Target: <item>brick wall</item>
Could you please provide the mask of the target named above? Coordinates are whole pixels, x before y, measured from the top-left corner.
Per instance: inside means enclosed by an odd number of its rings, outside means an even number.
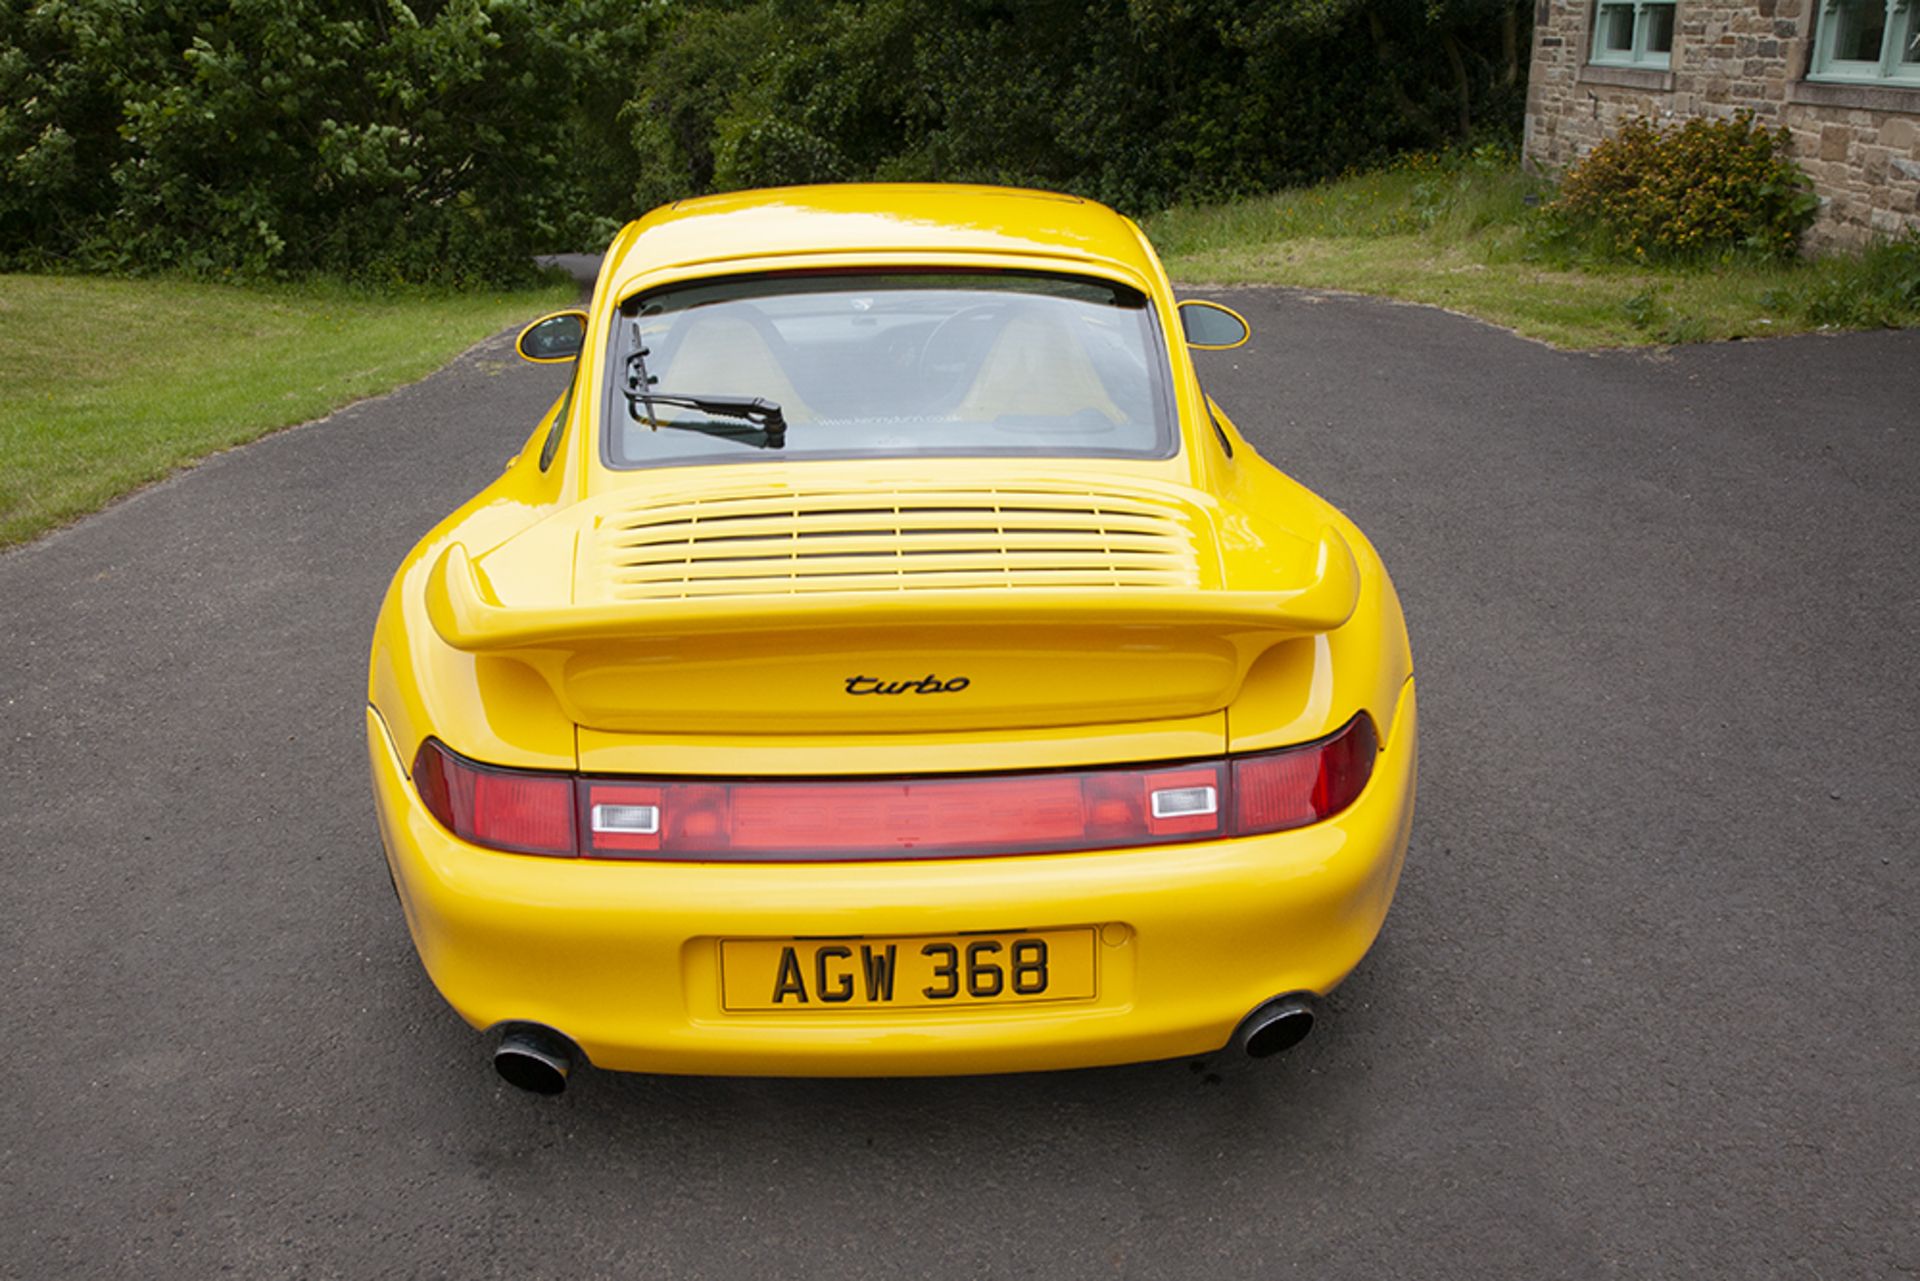
[[[1631,116],[1642,114],[1665,124],[1695,115],[1727,116],[1744,106],[1768,125],[1784,124],[1792,131],[1795,159],[1811,176],[1824,203],[1809,239],[1816,246],[1858,245],[1877,233],[1920,228],[1920,89],[1878,85],[1813,84],[1805,79],[1815,0],[1678,0],[1670,71],[1588,65],[1594,0],[1538,0],[1523,154],[1531,165],[1560,170]]]

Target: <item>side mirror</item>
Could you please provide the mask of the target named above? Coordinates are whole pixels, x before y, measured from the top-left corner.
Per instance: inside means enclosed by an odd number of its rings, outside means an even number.
[[[577,309],[553,313],[535,320],[520,332],[515,343],[518,354],[525,360],[535,363],[563,363],[577,357],[583,347],[588,313]]]
[[[1251,333],[1250,325],[1240,314],[1227,307],[1209,301],[1191,300],[1178,303],[1184,335],[1189,346],[1204,350],[1226,350],[1239,347],[1249,340]]]

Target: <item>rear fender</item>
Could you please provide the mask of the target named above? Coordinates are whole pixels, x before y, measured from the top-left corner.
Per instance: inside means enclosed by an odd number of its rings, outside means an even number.
[[[578,484],[564,466],[539,467],[540,450],[564,402],[564,396],[537,424],[502,476],[449,516],[411,550],[391,581],[376,623],[369,665],[368,700],[387,726],[396,750],[408,767],[422,739],[435,735],[478,757],[507,767],[573,769],[576,760],[572,725],[539,675],[522,663],[463,652],[445,643],[435,632],[425,610],[425,584],[435,562],[453,544],[491,549],[572,503]]]
[[[1263,459],[1222,413],[1223,429],[1236,444],[1228,489],[1229,501],[1248,510],[1276,510],[1304,504],[1317,511],[1338,530],[1356,560],[1358,589],[1352,615],[1342,626],[1314,636],[1289,640],[1266,651],[1250,668],[1237,697],[1227,712],[1229,750],[1236,752],[1264,750],[1310,740],[1331,732],[1363,709],[1374,718],[1383,745],[1390,741],[1404,688],[1414,671],[1403,610],[1388,572],[1369,540],[1347,517]]]

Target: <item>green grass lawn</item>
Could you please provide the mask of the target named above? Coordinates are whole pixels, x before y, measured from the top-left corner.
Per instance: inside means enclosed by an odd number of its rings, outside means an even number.
[[[0,547],[25,541],[201,457],[422,377],[474,342],[578,297],[572,282],[517,292],[372,295],[337,287],[244,288],[150,280],[0,274]]]
[[[1814,329],[1920,325],[1920,239],[1868,252],[1781,264],[1744,260],[1657,267],[1602,264],[1542,242],[1539,205],[1552,195],[1546,185],[1505,164],[1418,157],[1386,171],[1225,205],[1168,210],[1143,224],[1176,280],[1197,285],[1279,284],[1351,291],[1437,305],[1485,319],[1555,345],[1574,347],[1645,345],[1785,334]]]

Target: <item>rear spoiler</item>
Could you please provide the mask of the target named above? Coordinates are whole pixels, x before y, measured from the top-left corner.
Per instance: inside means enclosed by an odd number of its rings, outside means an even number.
[[[605,604],[523,607],[501,602],[461,544],[453,544],[436,560],[426,583],[426,606],[434,629],[449,646],[479,655],[519,650],[560,650],[616,644],[643,647],[649,642],[712,635],[773,635],[901,628],[957,627],[972,631],[1069,624],[1084,627],[1149,627],[1247,636],[1259,649],[1286,638],[1328,632],[1344,624],[1356,608],[1360,579],[1352,550],[1330,524],[1319,531],[1310,580],[1281,590],[1122,588],[986,589],[845,592],[693,598]]]

